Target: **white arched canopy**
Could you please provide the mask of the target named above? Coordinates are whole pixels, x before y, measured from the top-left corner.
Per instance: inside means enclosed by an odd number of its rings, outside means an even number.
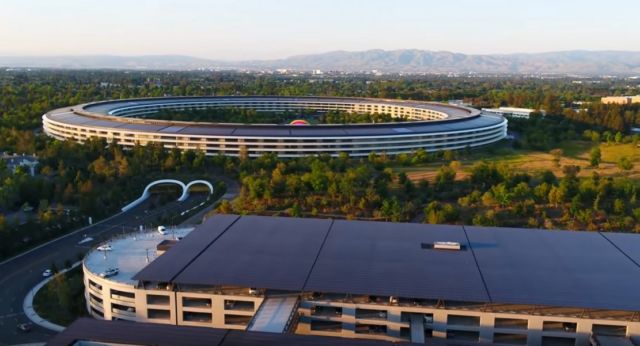
[[[177,200],[182,201],[186,200],[189,196],[189,189],[194,185],[195,185],[199,184],[207,186],[209,188],[210,194],[213,194],[214,190],[214,189],[211,183],[207,181],[203,180],[196,180],[189,182],[185,187],[181,196],[181,197]]]
[[[161,179],[152,182],[146,186],[141,196],[121,209],[124,213],[125,212],[133,208],[149,198],[150,194],[150,189],[156,185],[167,184],[174,184],[179,185],[182,189],[182,193],[178,200],[181,202],[186,200],[189,196],[189,188],[194,185],[198,184],[202,184],[207,186],[210,190],[210,194],[213,194],[213,187],[211,183],[207,181],[203,180],[196,180],[192,181],[185,185],[184,183],[178,180],[172,179]]]

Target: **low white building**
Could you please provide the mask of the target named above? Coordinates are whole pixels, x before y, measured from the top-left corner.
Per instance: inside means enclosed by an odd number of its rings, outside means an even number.
[[[524,118],[529,119],[530,115],[535,112],[539,112],[534,109],[525,108],[509,107],[500,107],[498,108],[483,108],[482,111],[489,113],[518,118]],[[538,111],[541,113],[544,115],[546,113],[543,111]]]

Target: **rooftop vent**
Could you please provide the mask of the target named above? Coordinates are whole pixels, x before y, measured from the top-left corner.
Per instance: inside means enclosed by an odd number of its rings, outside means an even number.
[[[457,251],[465,250],[465,246],[460,244],[459,242],[443,241],[436,241],[431,244],[432,243],[422,243],[422,248],[425,249],[448,250]]]
[[[461,250],[461,244],[458,242],[439,241],[435,241],[433,245],[434,249],[453,250]]]

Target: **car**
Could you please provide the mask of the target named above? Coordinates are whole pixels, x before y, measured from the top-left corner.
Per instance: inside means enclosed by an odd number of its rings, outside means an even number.
[[[105,278],[117,275],[119,273],[119,269],[117,268],[107,268],[105,271],[99,274],[101,277]]]
[[[168,233],[165,226],[159,226],[158,225],[157,230],[160,234],[164,235],[168,234]]]
[[[32,329],[32,324],[30,323],[21,323],[17,325],[17,329],[21,331],[22,332],[27,333],[31,331]]]
[[[43,271],[42,276],[45,277],[50,277],[53,273],[51,269],[47,269]]]
[[[99,251],[111,251],[113,250],[112,246],[108,244],[103,244],[105,245],[98,246],[97,249]]]

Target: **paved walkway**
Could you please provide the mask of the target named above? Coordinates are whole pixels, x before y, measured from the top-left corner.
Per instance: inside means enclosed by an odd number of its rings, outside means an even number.
[[[23,303],[23,309],[26,315],[33,323],[38,325],[44,328],[57,332],[64,331],[65,327],[58,325],[47,320],[38,315],[33,306],[33,301],[38,291],[57,276],[61,275],[74,268],[82,264],[82,261],[78,261],[69,268],[65,268],[58,273],[47,278],[43,280],[39,283],[32,289],[29,292],[25,297]]]

